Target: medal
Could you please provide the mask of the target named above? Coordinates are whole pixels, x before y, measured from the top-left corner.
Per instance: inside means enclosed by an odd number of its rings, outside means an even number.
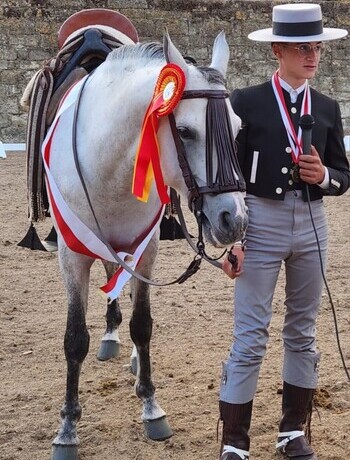
[[[300,169],[298,165],[299,164],[293,164],[293,165],[290,171],[291,177],[294,183],[296,183],[300,181]]]

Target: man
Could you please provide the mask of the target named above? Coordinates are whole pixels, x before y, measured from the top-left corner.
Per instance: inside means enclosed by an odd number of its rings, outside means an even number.
[[[282,334],[284,347],[282,410],[276,448],[286,458],[297,460],[313,460],[317,458],[303,431],[317,383],[317,370],[319,358],[315,342],[315,325],[323,286],[322,269],[326,262],[327,240],[327,225],[322,200],[323,195],[341,195],[349,188],[350,174],[343,141],[343,131],[338,103],[309,87],[308,80],[316,75],[324,41],[341,38],[347,35],[347,30],[323,28],[321,7],[315,4],[288,4],[273,7],[273,28],[256,31],[248,35],[251,40],[269,42],[280,66],[271,80],[261,85],[234,91],[231,96],[232,107],[242,120],[242,129],[237,139],[240,164],[247,184],[247,204],[249,211],[249,222],[246,238],[246,251],[241,243],[230,250],[238,257],[238,264],[231,264],[229,258],[224,261],[223,270],[232,278],[237,278],[235,287],[234,340],[228,360],[224,363],[220,394],[220,415],[223,422],[223,436],[221,460],[249,459],[250,438],[249,433],[253,403],[261,363],[265,354],[272,311],[271,304],[281,264],[285,262],[286,278],[286,311]],[[303,137],[298,124],[301,117],[312,113],[314,120],[310,152],[302,152]],[[310,202],[312,220],[309,211],[308,198]]]

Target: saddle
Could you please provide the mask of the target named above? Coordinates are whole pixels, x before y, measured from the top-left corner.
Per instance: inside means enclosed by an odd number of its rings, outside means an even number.
[[[26,87],[21,100],[21,105],[28,110],[28,118],[26,138],[27,180],[28,214],[30,224],[28,232],[17,245],[35,250],[51,251],[56,249],[55,241],[57,236],[54,227],[45,240],[41,241],[37,234],[34,223],[41,221],[50,215],[48,198],[44,178],[44,171],[41,153],[41,147],[47,131],[53,120],[63,96],[71,86],[98,67],[112,50],[121,46],[138,42],[138,35],[136,29],[130,20],[118,12],[108,9],[97,9],[83,10],[72,15],[63,23],[58,32],[58,41],[59,51],[55,57],[45,62],[42,67],[33,77]],[[181,237],[172,216],[166,224],[171,224],[170,230],[162,233],[162,239],[168,239],[166,235],[170,235],[170,239]]]

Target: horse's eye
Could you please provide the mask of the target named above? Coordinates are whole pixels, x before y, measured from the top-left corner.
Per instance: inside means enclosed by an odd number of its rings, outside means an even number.
[[[189,129],[189,128],[181,126],[179,126],[178,125],[177,130],[180,136],[183,140],[191,140],[195,139],[195,135],[194,132]]]

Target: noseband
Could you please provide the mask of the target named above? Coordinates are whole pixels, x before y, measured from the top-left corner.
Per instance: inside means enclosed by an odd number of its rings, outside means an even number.
[[[240,168],[237,156],[234,136],[233,135],[228,109],[226,104],[226,100],[229,96],[228,90],[190,90],[183,93],[182,99],[188,99],[203,98],[208,99],[206,114],[206,185],[202,186],[198,185],[195,179],[188,162],[184,145],[177,130],[175,118],[172,112],[168,116],[177,152],[179,165],[189,192],[189,205],[190,209],[197,208],[196,203],[203,194],[210,193],[215,194],[238,191],[243,192],[246,190],[245,182]],[[214,172],[214,161],[215,155],[217,160],[217,166]]]

